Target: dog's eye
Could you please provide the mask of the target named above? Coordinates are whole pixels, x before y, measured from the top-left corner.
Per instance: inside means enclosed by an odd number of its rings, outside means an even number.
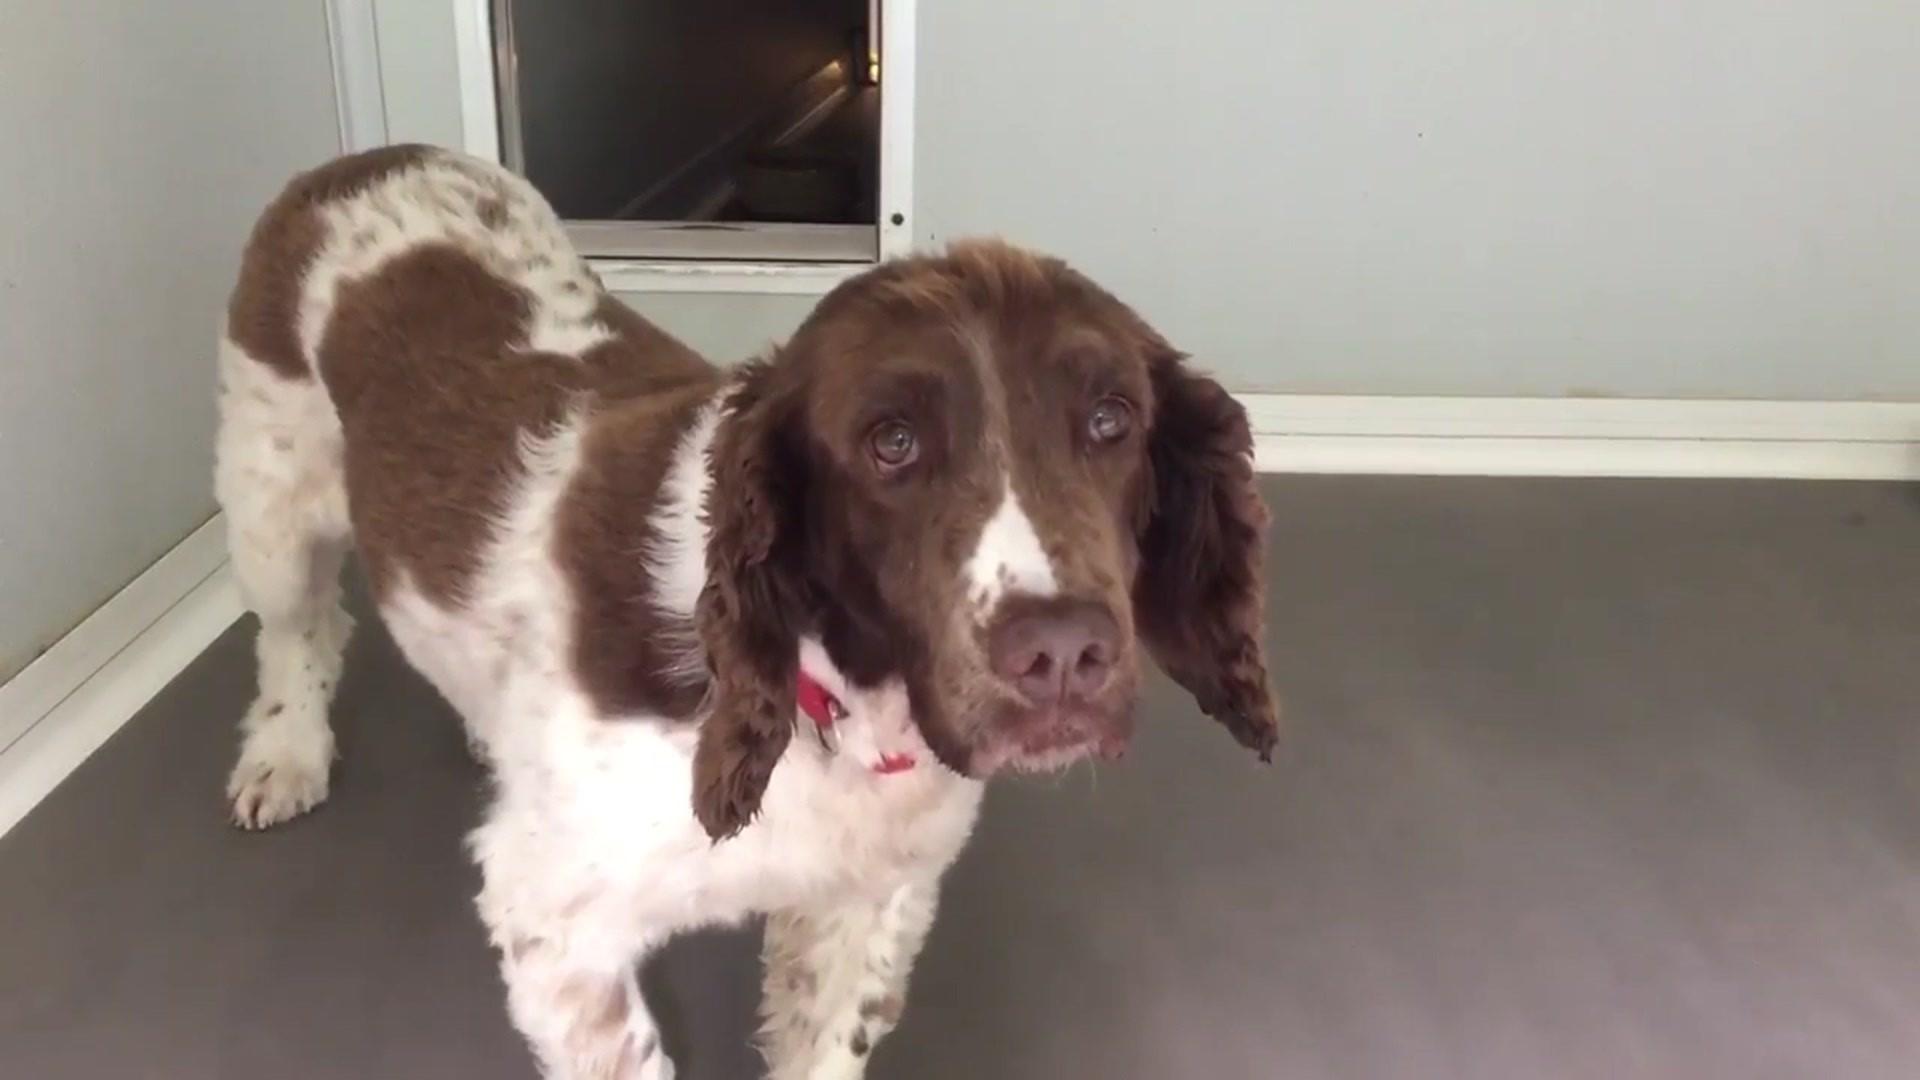
[[[881,423],[873,429],[868,438],[869,452],[883,471],[894,471],[905,467],[917,459],[919,452],[917,438],[912,428],[903,422],[895,420]]]
[[[1087,428],[1089,437],[1097,444],[1105,444],[1119,441],[1131,432],[1133,425],[1133,410],[1129,403],[1119,397],[1109,396],[1096,402],[1088,417]]]

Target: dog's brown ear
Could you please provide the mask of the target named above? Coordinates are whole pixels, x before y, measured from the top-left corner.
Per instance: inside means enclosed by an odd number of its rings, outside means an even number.
[[[1133,591],[1141,636],[1163,669],[1194,696],[1202,710],[1225,725],[1236,739],[1269,761],[1278,735],[1277,709],[1264,663],[1264,543],[1269,514],[1254,484],[1251,434],[1244,408],[1213,380],[1188,369],[1179,353],[1167,348],[1149,360],[1156,402],[1149,447],[1150,473],[1140,525],[1140,566]]]
[[[694,760],[693,797],[695,815],[711,837],[718,841],[739,832],[755,817],[773,770],[791,739],[795,715],[797,648],[805,610],[804,580],[798,572],[799,514],[804,484],[803,466],[791,439],[790,408],[771,388],[774,370],[761,366],[731,396],[712,448],[713,479],[706,508],[710,527],[706,581],[697,604],[696,621],[713,681]]]

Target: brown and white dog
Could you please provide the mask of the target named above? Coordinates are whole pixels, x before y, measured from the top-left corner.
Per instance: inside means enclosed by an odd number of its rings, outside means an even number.
[[[345,550],[357,546],[382,617],[407,657],[455,706],[496,779],[493,804],[471,841],[485,880],[477,905],[500,954],[511,1014],[550,1077],[663,1078],[672,1072],[633,976],[639,957],[679,930],[768,912],[763,1044],[774,1078],[852,1078],[900,1012],[909,969],[932,919],[938,881],[973,827],[984,777],[1002,770],[1049,770],[1125,748],[1143,649],[1264,758],[1277,732],[1261,647],[1263,526],[1244,411],[1124,305],[1060,262],[989,242],[889,263],[839,286],[768,360],[718,370],[608,296],[531,186],[494,166],[445,151],[398,146],[337,161],[295,179],[259,222],[246,251],[222,346],[217,483],[238,578],[259,621],[259,684],[228,793],[237,823],[259,829],[291,818],[325,799],[334,744],[326,716],[350,628],[336,580]]]

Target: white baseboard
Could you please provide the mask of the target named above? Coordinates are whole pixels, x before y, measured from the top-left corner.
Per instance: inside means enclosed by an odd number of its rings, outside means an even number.
[[[1920,480],[1920,403],[1328,396],[1242,393],[1255,434],[1257,467],[1268,472],[1476,475],[1769,478]]]
[[[0,688],[0,836],[10,829],[244,612],[239,593],[228,571],[223,518],[216,515]]]

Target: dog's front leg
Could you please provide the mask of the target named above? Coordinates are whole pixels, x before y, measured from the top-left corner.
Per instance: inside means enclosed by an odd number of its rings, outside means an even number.
[[[502,970],[507,986],[510,1012],[516,1026],[527,1039],[549,1080],[673,1080],[673,1066],[660,1044],[659,1034],[639,994],[634,966],[611,967],[568,960],[558,948],[537,940],[524,940],[504,948]]]
[[[933,920],[937,897],[937,879],[910,882],[879,898],[849,897],[844,901],[776,912],[767,921],[763,954],[765,970],[761,1040],[771,1080],[856,1080],[863,1075],[870,1051],[896,1023],[902,1011],[909,973]]]
[[[592,876],[571,877],[580,865],[553,854],[577,850],[560,830],[535,828],[538,819],[502,799],[472,838],[484,881],[476,906],[498,953],[512,1021],[528,1042],[547,1080],[671,1080],[674,1070],[637,985],[636,969],[652,945],[665,938],[633,923],[627,898]]]

